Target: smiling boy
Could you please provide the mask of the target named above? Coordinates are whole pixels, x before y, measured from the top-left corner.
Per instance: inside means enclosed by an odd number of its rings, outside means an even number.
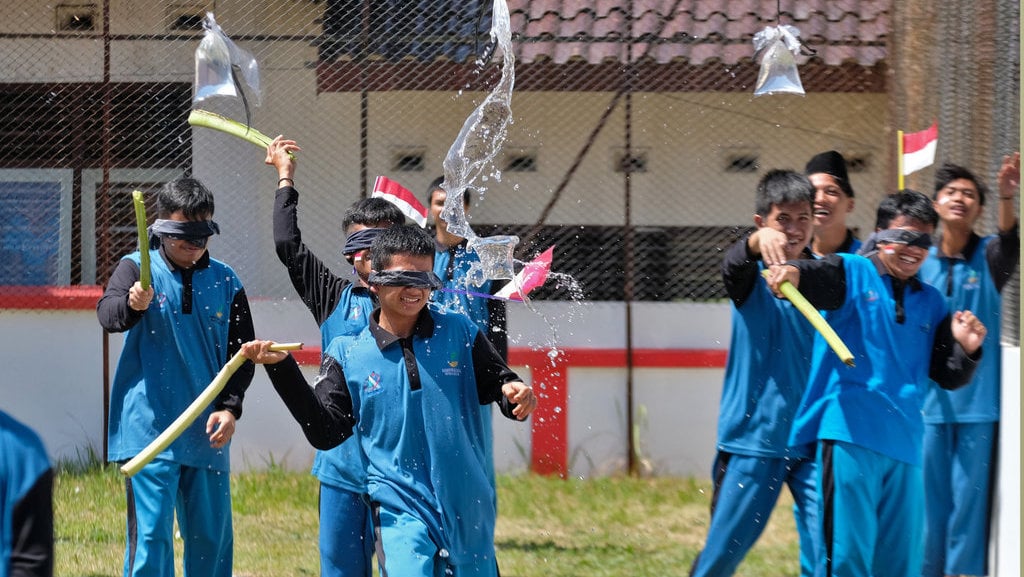
[[[692,565],[691,576],[731,576],[762,532],[785,483],[794,497],[796,525],[800,536],[801,572],[805,577],[813,574],[817,517],[814,462],[811,448],[789,448],[790,427],[806,384],[813,330],[791,303],[774,298],[759,273],[768,266],[811,256],[808,247],[813,231],[812,203],[815,189],[807,178],[793,171],[773,170],[764,175],[757,187],[753,220],[757,228],[727,251],[722,264],[723,281],[732,302],[732,333],[719,413],[717,453],[712,472],[714,487],[710,525],[704,548]]]
[[[805,173],[815,188],[814,207],[814,219],[815,229],[811,247],[813,253],[820,256],[835,253],[856,253],[862,244],[846,225],[846,219],[855,207],[854,191],[849,180],[846,161],[842,154],[833,149],[816,155],[809,160],[805,169]]]
[[[382,575],[434,577],[450,571],[455,577],[497,575],[493,541],[495,517],[494,492],[487,475],[482,410],[495,401],[507,418],[523,420],[537,407],[532,390],[512,371],[469,317],[428,307],[429,294],[441,284],[433,271],[434,243],[427,233],[415,226],[397,226],[382,231],[368,252],[372,268],[368,281],[380,304],[363,331],[334,339],[325,354],[315,388],[309,388],[292,356],[268,351],[269,341],[254,341],[241,348],[249,359],[266,364],[271,381],[313,446],[323,449],[339,444],[358,427],[358,438],[367,462],[368,491],[373,513],[377,556]]]
[[[818,558],[827,576],[905,577],[920,574],[923,554],[923,476],[921,466],[923,426],[921,411],[929,377],[945,388],[957,388],[970,380],[980,355],[986,327],[969,311],[950,312],[940,292],[916,278],[927,253],[938,217],[927,196],[913,191],[902,191],[885,206],[893,212],[887,228],[874,233],[877,250],[865,256],[837,254],[820,259],[790,261],[771,270],[769,284],[777,294],[781,283],[790,280],[817,309],[824,309],[827,320],[855,355],[855,367],[847,367],[831,350],[820,335],[815,336],[809,382],[794,423],[790,443],[795,446],[817,442],[818,489],[823,550]]]

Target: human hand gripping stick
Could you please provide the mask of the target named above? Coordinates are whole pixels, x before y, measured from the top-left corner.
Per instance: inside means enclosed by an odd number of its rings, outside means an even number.
[[[846,365],[854,367],[854,356],[845,344],[823,317],[806,299],[796,288],[799,281],[799,270],[791,266],[775,266],[768,269],[763,270],[762,274],[768,283],[771,289],[777,296],[786,298],[796,307],[822,336],[833,350]]]
[[[182,434],[209,405],[224,388],[232,375],[249,359],[245,353],[245,344],[241,349],[232,357],[200,395],[190,404],[188,408],[144,449],[119,469],[126,476],[133,476]],[[206,429],[211,435],[210,440],[213,447],[221,447],[228,441],[233,433],[233,416],[218,414],[227,412],[227,410],[213,413],[208,421]],[[268,354],[272,351],[285,351],[302,349],[302,343],[268,343],[267,348]],[[220,427],[226,427],[223,431]]]
[[[510,381],[502,385],[502,394],[512,403],[516,405],[512,412],[518,420],[525,420],[537,407],[538,402],[531,387],[520,381]],[[287,354],[282,348],[271,341],[257,341],[242,344],[239,354],[243,355],[248,359],[258,364],[277,364],[286,358]]]

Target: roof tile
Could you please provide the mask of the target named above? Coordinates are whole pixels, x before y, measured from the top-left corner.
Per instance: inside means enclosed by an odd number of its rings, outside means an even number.
[[[631,57],[626,43],[630,38],[637,39],[632,51],[632,60],[651,59],[661,64],[682,58],[697,66],[713,59],[729,65],[753,56],[752,36],[766,27],[782,23],[794,26],[801,31],[801,38],[829,66],[852,60],[867,67],[885,58],[892,0],[784,0],[779,4],[774,0],[731,0],[727,2],[691,0],[633,0],[631,18],[628,4],[620,0],[509,0],[518,59],[522,62],[550,60],[560,64],[579,57],[593,64],[610,60],[624,61]]]

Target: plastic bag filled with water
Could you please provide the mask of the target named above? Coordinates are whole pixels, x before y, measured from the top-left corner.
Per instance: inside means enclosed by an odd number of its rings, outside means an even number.
[[[800,51],[799,30],[794,27],[783,25],[784,26],[768,27],[755,35],[754,40],[755,52],[763,54],[754,94],[756,96],[785,93],[802,95],[806,94],[799,76],[795,56]]]
[[[249,90],[250,97],[257,106],[261,97],[258,64],[252,54],[234,44],[216,22],[212,13],[208,12],[203,21],[204,34],[195,54],[195,79],[193,105],[208,98],[220,96],[246,98],[240,85],[239,75],[243,79]]]

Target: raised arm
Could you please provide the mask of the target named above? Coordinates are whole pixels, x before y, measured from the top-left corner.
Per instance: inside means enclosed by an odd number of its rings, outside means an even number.
[[[329,317],[337,305],[341,294],[350,281],[337,275],[303,243],[297,215],[299,194],[294,185],[296,162],[290,153],[301,150],[295,142],[279,136],[268,145],[265,163],[276,167],[279,178],[278,183],[279,187],[275,194],[273,217],[273,232],[276,254],[287,269],[291,283],[320,326]]]
[[[1010,231],[1017,226],[1018,217],[1015,205],[1020,193],[1020,152],[1014,152],[1013,154],[1004,156],[997,178],[998,184],[998,227],[1000,232]]]

